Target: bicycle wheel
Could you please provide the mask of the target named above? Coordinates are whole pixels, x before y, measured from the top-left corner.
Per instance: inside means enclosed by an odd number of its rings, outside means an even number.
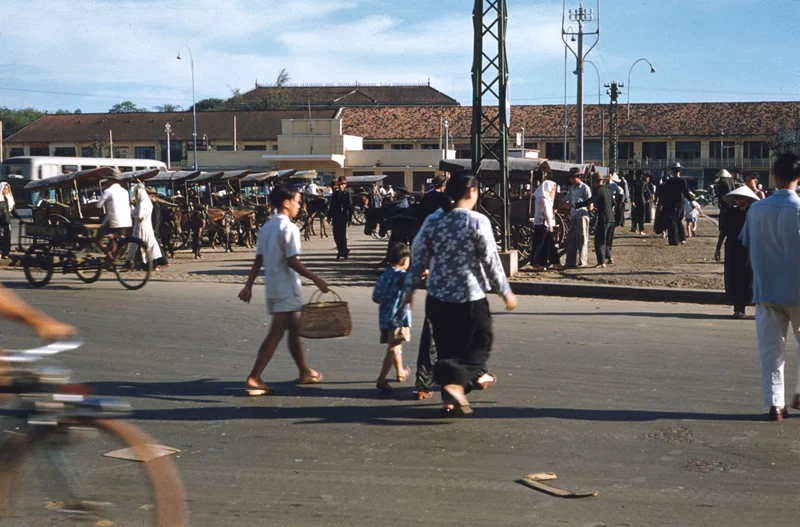
[[[40,433],[39,437],[19,436],[12,438],[0,454],[0,516],[11,516],[27,525],[72,526],[76,524],[141,527],[180,527],[189,524],[185,494],[182,483],[172,460],[166,456],[143,462],[106,457],[107,453],[123,449],[139,454],[147,453],[157,442],[138,428],[124,421],[87,419],[77,422],[72,426],[60,426],[56,430]]]
[[[148,258],[148,260],[145,264],[144,259],[146,253],[144,243],[140,239],[131,237],[120,240],[113,263],[114,271],[120,283],[126,288],[130,290],[137,290],[143,287],[147,282],[151,273],[153,264],[152,259]]]
[[[102,263],[100,259],[93,257],[86,257],[77,262],[75,272],[79,279],[85,283],[90,284],[96,282],[100,277],[102,273]]]
[[[24,274],[27,280],[32,287],[42,287],[48,284],[52,277],[54,269],[54,261],[48,245],[40,244],[34,244],[28,248],[23,257],[23,268]]]

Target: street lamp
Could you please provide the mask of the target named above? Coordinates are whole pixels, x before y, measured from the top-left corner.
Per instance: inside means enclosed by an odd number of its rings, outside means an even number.
[[[597,74],[598,86],[598,110],[600,115],[601,125],[601,166],[605,166],[604,159],[605,161],[604,130],[604,111],[602,107],[601,100],[601,83],[600,79],[599,70],[593,62],[589,60],[585,60],[584,62],[593,66]]]
[[[197,138],[196,115],[195,92],[194,65],[192,52],[188,45],[182,45],[177,56],[178,61],[182,59],[181,55],[181,51],[184,47],[189,51],[190,59],[192,82],[192,102],[193,124],[193,136],[194,158],[194,170],[198,171],[197,152]]]
[[[170,143],[171,125],[167,122],[165,126],[166,136],[167,158],[167,164],[168,170],[171,169],[171,152]]]
[[[627,120],[630,116],[630,97],[631,87],[630,83],[631,73],[634,66],[638,63],[642,61],[647,62],[650,67],[650,74],[656,73],[657,70],[655,68],[649,60],[645,58],[640,58],[634,62],[629,70],[627,89],[628,87],[627,98]]]

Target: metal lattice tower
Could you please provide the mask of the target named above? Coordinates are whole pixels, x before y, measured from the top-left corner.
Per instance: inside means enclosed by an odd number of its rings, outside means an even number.
[[[615,81],[604,86],[609,89],[607,92],[610,97],[609,112],[610,157],[609,164],[609,172],[614,173],[618,172],[618,100],[621,93],[621,89],[624,85]]]
[[[489,218],[499,226],[501,250],[505,252],[510,248],[509,223],[508,130],[510,115],[510,108],[507,96],[508,84],[508,70],[506,52],[507,13],[505,0],[475,0],[473,13],[474,35],[474,48],[472,74],[473,94],[471,140],[472,169],[478,180],[482,181],[481,170],[482,160],[495,160],[499,163],[500,181],[499,197],[503,203],[501,219],[490,213]]]

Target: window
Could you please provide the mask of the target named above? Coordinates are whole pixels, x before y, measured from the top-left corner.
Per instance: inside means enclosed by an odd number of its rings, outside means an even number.
[[[10,157],[15,157],[24,156],[24,148],[11,148],[10,151]]]
[[[243,149],[245,151],[266,151],[267,149],[266,145],[245,145]]]
[[[170,140],[170,162],[172,163],[179,162],[182,158],[183,153],[181,141],[175,140]],[[161,158],[160,160],[165,163],[167,162],[166,140],[160,140],[159,145]]]
[[[387,176],[383,181],[384,186],[389,185],[395,186],[399,184],[405,184],[405,173],[402,171],[388,171],[383,174]]]
[[[233,151],[233,146],[231,145],[218,145],[216,148],[217,151]]]
[[[600,161],[602,157],[602,147],[600,139],[584,139],[584,160]]]
[[[273,151],[278,151],[279,145],[275,144],[271,146]]]
[[[363,145],[363,149],[366,150],[383,150],[384,148],[384,144],[380,143],[364,143]]]
[[[769,143],[762,141],[745,141],[743,147],[743,155],[744,159],[769,159]],[[14,155],[12,150],[12,156]]]
[[[456,159],[471,159],[471,145],[455,145],[456,155]]]
[[[135,171],[142,171],[146,169],[146,167],[142,166],[137,166],[136,168],[135,166]]]
[[[413,144],[409,143],[399,143],[395,144],[392,144],[391,147],[392,150],[412,150],[413,148]]]
[[[96,169],[98,167],[96,166],[82,165],[81,167],[81,171],[82,170]]]
[[[62,165],[61,170],[61,172],[65,174],[70,173],[74,173],[78,171],[78,166],[76,165]]]
[[[733,159],[735,156],[735,141],[725,141],[721,143],[720,141],[711,141],[709,144],[709,159]]]
[[[685,160],[700,159],[701,155],[701,143],[698,141],[675,141],[675,157],[679,160]]]
[[[76,157],[76,147],[56,147],[54,150],[54,156],[63,157]]]
[[[81,150],[81,157],[95,157],[92,151],[92,147],[82,147]]]
[[[570,152],[570,146],[571,145],[567,144],[567,156],[564,155],[564,146],[563,142],[548,142],[545,146],[545,155],[547,159],[558,160],[562,160],[567,159]]]
[[[47,147],[31,147],[30,150],[30,155],[33,156],[48,156],[50,155],[49,148]]]
[[[117,168],[119,168],[120,172],[132,172],[133,170],[133,168],[129,166],[121,166]]]
[[[155,159],[155,147],[134,147],[134,157],[137,159]]]
[[[432,143],[426,143],[421,145],[422,150],[439,150],[440,148],[438,144]]]
[[[429,180],[432,180],[436,173],[432,171],[413,171],[413,191],[420,191],[424,185],[426,189],[430,189],[430,185]]]
[[[630,159],[634,159],[633,142],[618,142],[618,159],[628,160]]]
[[[667,142],[642,142],[642,159],[648,158],[649,159],[667,159]]]
[[[525,142],[525,147],[523,148],[527,149],[538,150],[538,142]]]

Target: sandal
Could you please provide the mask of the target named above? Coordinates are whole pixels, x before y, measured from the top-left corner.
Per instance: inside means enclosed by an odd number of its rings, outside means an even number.
[[[376,382],[376,388],[382,393],[390,393],[394,390],[393,389],[386,379],[379,381]]]
[[[473,383],[473,388],[477,390],[485,390],[497,383],[497,377],[493,374],[487,373],[476,379]],[[485,377],[483,376],[488,376],[492,379],[482,382],[478,382],[480,378]]]
[[[246,386],[245,390],[248,396],[273,396],[277,394],[276,390],[270,387],[265,385],[264,388],[255,388],[250,386]]]
[[[298,385],[302,385],[315,384],[321,383],[323,379],[323,375],[319,372],[315,372],[315,375],[300,377],[294,382]]]
[[[424,390],[418,389],[418,390],[414,392],[414,398],[417,400],[425,400],[433,397],[433,391]]]

